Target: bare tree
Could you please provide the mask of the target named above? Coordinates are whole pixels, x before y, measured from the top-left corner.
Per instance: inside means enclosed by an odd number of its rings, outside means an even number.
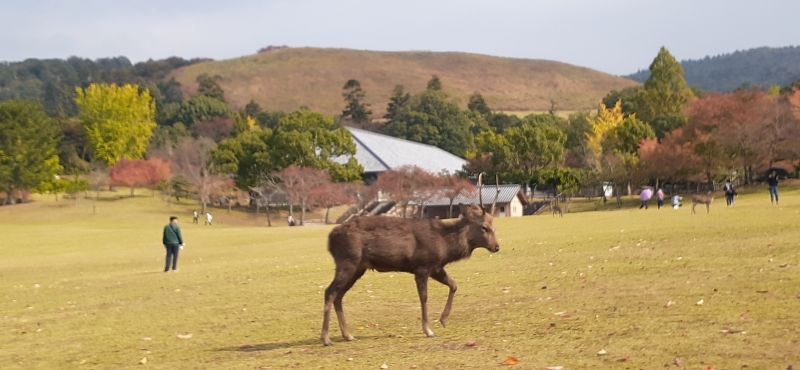
[[[456,198],[461,195],[469,195],[474,193],[475,189],[471,182],[455,175],[447,173],[443,173],[441,176],[441,184],[443,188],[442,193],[449,201],[448,218],[452,218],[453,204]]]
[[[290,214],[292,214],[292,205],[297,202],[301,207],[301,212],[300,225],[304,225],[305,212],[309,203],[309,198],[311,190],[327,182],[330,182],[330,177],[328,173],[322,170],[308,167],[289,166],[275,175],[281,179],[282,187],[289,197],[290,201]]]
[[[210,152],[215,148],[216,144],[211,140],[207,138],[196,139],[188,138],[180,141],[176,147],[160,154],[166,158],[171,163],[174,173],[187,181],[193,188],[202,207],[202,212],[206,213],[208,205],[211,201],[212,196],[231,186],[231,179],[213,174],[210,159]]]

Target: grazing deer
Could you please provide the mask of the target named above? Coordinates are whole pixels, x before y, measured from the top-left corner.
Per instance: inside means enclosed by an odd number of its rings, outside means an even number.
[[[478,248],[485,248],[493,253],[499,251],[499,246],[492,223],[497,194],[492,204],[490,213],[485,212],[480,194],[480,206],[475,205],[467,206],[461,205],[461,218],[454,220],[426,220],[373,216],[359,217],[336,227],[329,234],[328,249],[336,265],[334,279],[325,291],[323,320],[321,338],[324,345],[330,345],[329,328],[331,306],[335,309],[341,333],[344,339],[349,341],[355,339],[348,331],[342,305],[342,298],[368,268],[383,272],[394,271],[414,274],[421,306],[422,333],[431,338],[434,334],[429,325],[427,309],[427,284],[429,277],[449,287],[449,295],[439,321],[444,328],[449,317],[457,285],[444,269],[447,264],[467,258]],[[478,175],[479,195],[481,190],[482,175]],[[499,181],[496,189],[499,196]]]
[[[557,216],[555,215],[558,214],[559,214],[560,217],[563,217],[563,213],[562,209],[559,204],[558,200],[557,199],[553,201],[552,201],[550,205],[551,207],[553,217]]]
[[[696,213],[695,209],[696,205],[701,204],[705,204],[708,213],[710,213],[710,205],[714,199],[712,192],[708,192],[707,195],[692,195],[692,214]]]

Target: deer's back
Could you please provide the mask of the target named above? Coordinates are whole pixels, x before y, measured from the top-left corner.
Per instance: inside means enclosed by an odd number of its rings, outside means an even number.
[[[430,226],[430,221],[378,216],[369,216],[357,218],[333,229],[329,236],[328,248],[336,263],[352,263],[365,268],[371,268],[380,271],[403,271],[412,272],[413,268],[434,264],[447,254],[445,242]]]

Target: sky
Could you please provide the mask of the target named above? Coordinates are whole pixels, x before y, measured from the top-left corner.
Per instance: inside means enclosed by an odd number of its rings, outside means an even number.
[[[661,46],[665,46],[679,59],[692,59],[760,46],[786,46],[800,44],[800,27],[796,26],[800,3],[796,0],[606,0],[602,1],[582,0],[460,0],[231,0],[223,1],[201,0],[116,0],[30,0],[24,1],[0,0],[0,61],[16,61],[28,58],[46,58],[127,56],[134,62],[171,56],[225,59],[251,54],[268,45],[308,46],[400,51],[405,50],[460,51],[510,57],[555,60],[620,75],[646,68]]]

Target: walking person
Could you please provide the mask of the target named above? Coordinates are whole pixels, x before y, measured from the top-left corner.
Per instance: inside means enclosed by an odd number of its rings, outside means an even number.
[[[653,193],[652,189],[648,187],[647,187],[641,191],[640,196],[641,204],[639,208],[640,209],[644,208],[645,210],[648,209],[649,201],[652,197]]]
[[[664,206],[664,201],[665,195],[663,191],[663,189],[659,188],[656,193],[657,203],[657,208],[660,209]]]
[[[768,177],[767,181],[769,186],[770,198],[772,204],[778,205],[778,177],[776,171],[773,170]]]
[[[213,217],[210,212],[206,212],[206,216],[205,225],[212,226]]]
[[[734,187],[730,179],[727,179],[723,187],[723,189],[725,193],[727,206],[729,207],[734,205],[736,192]]]
[[[682,205],[682,197],[676,194],[671,199],[671,203],[672,207],[674,210],[678,210]]]
[[[193,210],[193,222],[194,224],[198,224],[199,222],[199,214],[197,210]]]
[[[170,268],[174,271],[177,271],[177,263],[180,249],[183,249],[184,245],[180,228],[178,224],[177,217],[171,215],[169,223],[165,226],[163,231],[162,242],[166,250],[166,258],[164,272],[168,272]]]

